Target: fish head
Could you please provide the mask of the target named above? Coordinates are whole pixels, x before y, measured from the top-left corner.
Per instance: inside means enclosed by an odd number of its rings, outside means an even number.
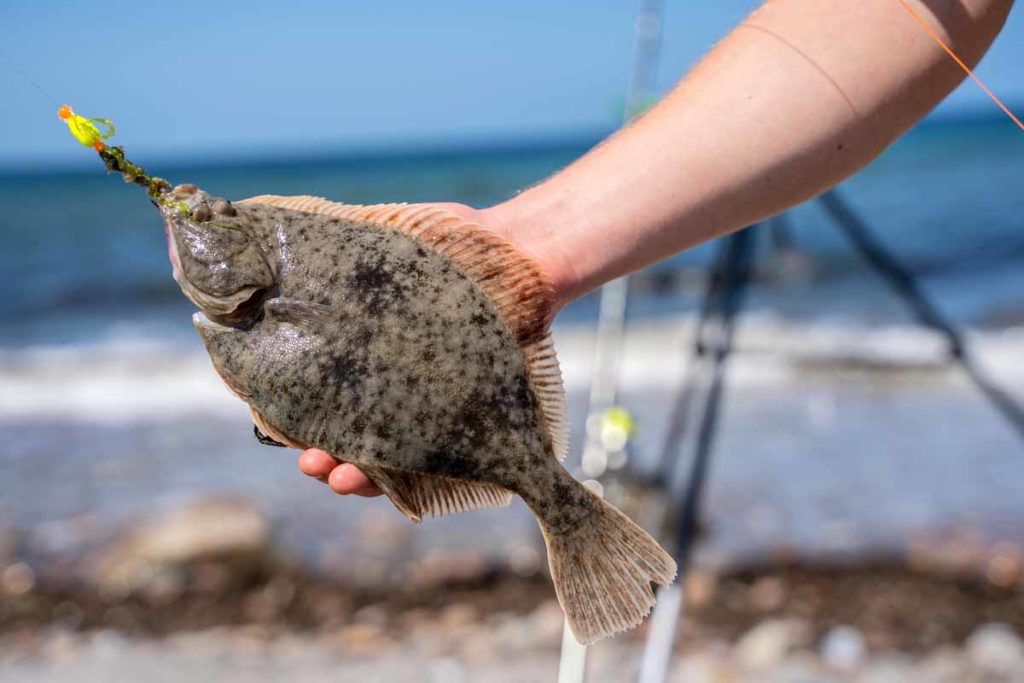
[[[162,194],[158,206],[166,226],[169,255],[176,280],[185,295],[191,300],[213,321],[232,325],[243,324],[252,320],[258,315],[261,304],[276,289],[276,275],[246,212],[240,211],[225,199],[215,198],[193,185],[181,185]]]

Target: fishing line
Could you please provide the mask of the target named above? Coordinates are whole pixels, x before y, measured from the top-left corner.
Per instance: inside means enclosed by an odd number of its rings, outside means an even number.
[[[31,85],[51,102],[55,106],[60,106],[56,99],[49,94],[45,89],[29,76],[16,60],[11,55],[0,47],[0,52],[14,70],[18,73]]]
[[[1024,125],[999,98],[928,24],[918,13],[913,10],[906,0],[897,0],[906,11],[933,40],[951,57],[970,78],[976,82],[979,86],[1023,132]]]

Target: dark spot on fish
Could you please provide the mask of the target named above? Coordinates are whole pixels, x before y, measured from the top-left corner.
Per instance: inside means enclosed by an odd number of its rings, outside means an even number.
[[[345,386],[351,388],[358,388],[362,383],[362,379],[366,374],[366,364],[363,360],[347,354],[329,357],[324,379],[327,384]]]
[[[356,264],[354,272],[348,277],[346,282],[347,286],[366,307],[368,312],[372,315],[379,315],[391,306],[404,300],[405,296],[404,289],[401,284],[387,268],[385,264],[385,259],[382,257],[373,261],[363,261]]]
[[[553,504],[559,507],[564,508],[570,507],[575,503],[575,498],[572,486],[564,482],[556,481],[554,485],[553,500]]]

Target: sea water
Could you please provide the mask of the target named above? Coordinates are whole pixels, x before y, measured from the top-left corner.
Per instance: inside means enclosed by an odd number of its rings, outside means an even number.
[[[257,499],[284,525],[297,552],[323,559],[355,542],[363,515],[390,515],[385,502],[340,502],[297,474],[292,453],[259,446],[253,439],[246,409],[222,388],[190,324],[191,307],[171,278],[162,223],[141,192],[99,172],[56,173],[26,168],[0,176],[0,272],[8,294],[0,313],[0,519],[31,532],[42,550],[74,549],[87,539],[142,513],[203,494],[231,492]],[[815,201],[758,232],[757,268],[739,323],[738,350],[730,371],[708,497],[709,548],[723,555],[758,555],[784,547],[808,553],[898,551],[921,537],[946,536],[963,527],[981,539],[1024,540],[1024,445],[957,372],[946,367],[943,340],[917,326],[905,306],[858,256]],[[1024,136],[1000,119],[923,124],[839,190],[952,319],[968,329],[986,370],[1012,392],[1024,392]],[[236,198],[259,194],[313,194],[351,203],[457,201],[480,207],[501,201],[562,168],[595,143],[589,139],[554,143],[290,159],[161,164],[138,160],[173,182],[193,182],[216,194]],[[691,343],[692,321],[715,245],[705,245],[656,265],[633,280],[621,398],[636,414],[639,427],[629,465],[642,473],[653,468]],[[571,402],[575,459],[581,442],[598,299],[590,295],[563,310],[556,327]],[[518,543],[534,534],[530,517],[518,506],[514,512],[483,512],[430,524],[416,547]],[[478,533],[498,519],[506,520],[503,539]]]

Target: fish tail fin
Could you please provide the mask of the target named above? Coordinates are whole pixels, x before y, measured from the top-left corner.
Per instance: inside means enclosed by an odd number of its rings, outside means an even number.
[[[550,568],[557,595],[572,631],[579,642],[587,644],[638,626],[647,616],[656,602],[652,582],[666,587],[674,580],[677,570],[675,561],[652,537],[620,511],[573,480],[592,500],[587,516],[575,524],[547,524],[541,519],[541,527],[547,548]]]

